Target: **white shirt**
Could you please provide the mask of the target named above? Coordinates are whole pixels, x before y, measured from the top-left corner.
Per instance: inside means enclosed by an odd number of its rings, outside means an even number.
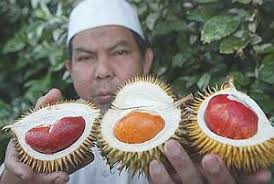
[[[127,171],[123,170],[120,174],[120,171],[115,166],[114,168],[110,170],[110,168],[99,152],[98,148],[94,147],[92,149],[94,156],[94,161],[83,168],[70,175],[70,180],[68,184],[118,184],[148,184],[148,181],[145,176],[142,176],[138,177],[138,175],[131,177],[131,175],[129,171]],[[0,168],[0,175],[2,174],[4,167],[4,163]]]
[[[106,159],[105,161],[99,152],[97,147],[93,148],[92,149],[94,156],[94,161],[82,169],[79,170],[71,175],[70,178],[69,184],[109,184],[107,183],[116,184],[148,184],[148,182],[145,176],[142,176],[138,177],[138,175],[131,177],[131,175],[129,171],[125,171],[123,170],[120,174],[120,171],[115,166],[114,168],[110,170],[110,168],[106,163]]]

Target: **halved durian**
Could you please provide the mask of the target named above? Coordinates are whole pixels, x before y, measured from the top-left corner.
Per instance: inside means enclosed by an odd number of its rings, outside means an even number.
[[[66,102],[54,105],[51,105],[41,108],[26,115],[13,124],[5,127],[5,129],[11,130],[14,138],[19,155],[18,156],[20,161],[30,166],[34,171],[48,173],[56,171],[68,171],[85,162],[92,155],[90,148],[94,143],[95,138],[92,129],[94,122],[96,122],[100,116],[100,111],[92,102],[76,101]]]
[[[112,167],[118,164],[121,172],[124,169],[129,169],[133,174],[148,174],[149,163],[154,159],[164,161],[163,151],[164,143],[171,138],[175,139],[182,143],[185,143],[183,128],[184,120],[186,122],[185,115],[179,106],[190,98],[183,98],[178,101],[171,89],[166,83],[153,76],[138,76],[124,83],[118,90],[115,98],[110,109],[105,114],[100,124],[96,122],[98,145],[101,149],[102,155],[106,157],[108,164]]]
[[[219,87],[209,88],[197,96],[191,106],[190,121],[186,127],[188,137],[192,147],[197,150],[201,156],[210,153],[219,155],[224,161],[229,169],[233,171],[241,171],[247,174],[250,174],[261,169],[269,167],[270,165],[274,163],[274,129],[264,113],[254,100],[244,93],[237,90],[233,83],[233,78],[230,76],[229,80]],[[226,125],[222,125],[222,123],[226,123]]]

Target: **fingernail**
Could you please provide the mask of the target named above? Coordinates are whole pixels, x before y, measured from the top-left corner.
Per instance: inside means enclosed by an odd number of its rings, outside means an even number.
[[[151,172],[155,175],[160,175],[162,171],[162,168],[160,164],[158,164],[160,163],[155,160],[153,160],[150,165],[151,169]]]
[[[170,140],[166,142],[165,147],[165,151],[168,155],[173,156],[175,156],[181,153],[180,146],[179,148],[178,142],[177,144],[174,140]]]
[[[213,156],[205,156],[203,160],[202,161],[202,167],[207,171],[212,174],[218,174],[221,170],[220,164],[217,158]]]
[[[264,172],[262,175],[262,180],[261,178],[262,182],[264,182],[266,183],[270,181],[272,177],[272,173],[270,171],[268,172]]]
[[[69,181],[69,176],[67,174],[64,179],[66,183],[67,182]]]

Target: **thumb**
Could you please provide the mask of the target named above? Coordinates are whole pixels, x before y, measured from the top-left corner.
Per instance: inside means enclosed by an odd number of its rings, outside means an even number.
[[[31,167],[28,167],[30,166],[24,164],[18,160],[18,153],[15,147],[15,144],[13,140],[11,140],[8,145],[7,147],[5,160],[4,165],[5,163],[5,169],[6,169],[11,173],[16,176],[24,180],[27,180],[31,178],[33,173]]]
[[[49,104],[55,104],[61,99],[62,95],[60,90],[55,88],[51,89],[45,96],[40,97],[37,101],[36,106],[35,104],[35,109],[37,109],[41,107],[45,106]]]
[[[60,171],[56,171],[58,172],[48,173],[49,174],[43,173],[34,173],[33,178],[32,176],[30,184],[31,183],[47,184],[49,183],[60,184],[64,184],[69,181],[69,175],[67,173]]]

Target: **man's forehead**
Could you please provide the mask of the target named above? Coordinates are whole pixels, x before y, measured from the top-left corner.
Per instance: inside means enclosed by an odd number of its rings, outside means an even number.
[[[72,40],[72,42],[75,48],[79,47],[77,46],[88,47],[94,45],[98,45],[102,44],[109,47],[112,47],[118,44],[126,46],[132,41],[134,41],[134,38],[132,32],[128,29],[121,26],[100,26],[102,27],[98,27],[86,30],[78,33]]]

